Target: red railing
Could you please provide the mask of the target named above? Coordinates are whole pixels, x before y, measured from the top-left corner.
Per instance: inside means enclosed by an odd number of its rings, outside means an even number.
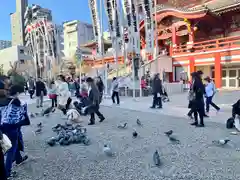
[[[232,36],[234,37],[229,37],[217,39],[207,41],[197,42],[192,44],[188,44],[177,46],[172,48],[172,55],[177,55],[193,53],[207,52],[209,51],[222,50],[232,48],[240,47],[240,36]]]

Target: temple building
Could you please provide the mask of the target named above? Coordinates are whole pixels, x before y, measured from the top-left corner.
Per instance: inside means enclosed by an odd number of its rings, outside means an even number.
[[[204,76],[209,76],[213,78],[217,88],[240,88],[240,2],[235,0],[208,0],[204,1],[196,0],[175,1],[157,0],[157,4],[156,17],[154,13],[153,18],[157,20],[154,34],[157,41],[157,46],[156,46],[158,54],[158,61],[159,71],[165,71],[167,75],[167,81],[172,82],[180,81],[182,72],[186,72],[190,80],[190,73],[201,69],[204,73]],[[84,63],[91,66],[98,67],[115,62],[113,56],[104,56],[105,58],[99,57],[95,60],[85,59]],[[145,63],[153,60],[153,56],[147,56],[144,52],[145,44],[145,35],[144,20],[141,20],[139,25],[140,29],[142,58]],[[122,54],[120,54],[118,60],[119,63],[124,63],[124,59]],[[96,43],[84,46],[92,49],[96,48]]]

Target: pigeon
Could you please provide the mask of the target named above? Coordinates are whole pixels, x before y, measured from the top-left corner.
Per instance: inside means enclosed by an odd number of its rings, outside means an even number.
[[[173,132],[174,131],[170,130],[166,132],[164,132],[165,135],[169,136],[173,134]]]
[[[138,118],[136,122],[139,126],[143,126],[143,125],[139,119]]]
[[[35,113],[35,116],[39,116],[39,113]]]
[[[170,141],[174,143],[180,143],[180,139],[179,141],[175,136],[171,135],[168,136]]]
[[[111,149],[108,145],[104,145],[103,150],[103,151],[106,155],[111,157],[112,155],[113,157],[113,153]]]
[[[220,140],[213,140],[212,143],[216,145],[220,145],[223,146],[227,144],[230,140],[228,139],[222,139]]]
[[[31,114],[29,115],[31,118],[35,118],[37,116],[33,113],[29,113]]]
[[[53,137],[51,138],[47,141],[47,143],[49,146],[53,146],[56,145],[56,140],[57,142],[56,138]]]
[[[138,134],[135,129],[134,132],[132,134],[135,139],[138,135]]]
[[[83,144],[87,146],[90,145],[90,139],[88,137],[84,137],[82,143],[83,141]]]
[[[158,151],[156,150],[153,155],[153,161],[156,166],[160,166],[161,164],[160,157]]]
[[[127,124],[128,123],[126,123],[118,125],[119,130],[120,129],[122,129],[126,128]]]
[[[53,114],[56,110],[57,109],[53,108],[52,112]]]
[[[42,110],[42,116],[48,115],[52,112],[53,108],[54,107],[50,107],[44,110]]]
[[[39,129],[35,130],[35,134],[40,134],[42,132],[42,128],[37,128]]]
[[[41,122],[37,124],[38,129],[39,128],[42,128],[42,123]]]
[[[56,126],[51,129],[55,132],[58,131],[60,131],[62,129],[62,125],[61,124],[57,124]]]

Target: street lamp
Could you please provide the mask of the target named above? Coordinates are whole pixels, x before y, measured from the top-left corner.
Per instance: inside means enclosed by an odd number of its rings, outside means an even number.
[[[81,70],[81,64],[83,59],[82,56],[82,50],[81,49],[77,47],[76,50],[75,54],[76,58],[76,63],[79,68],[79,74],[80,76],[79,77],[81,82],[81,73],[82,75]]]

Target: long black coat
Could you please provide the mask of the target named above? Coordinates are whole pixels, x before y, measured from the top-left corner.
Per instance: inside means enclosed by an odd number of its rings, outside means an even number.
[[[45,84],[41,81],[37,81],[36,84],[36,95],[37,97],[41,96],[41,93],[45,94],[46,93],[46,89]]]
[[[159,94],[163,95],[162,87],[162,83],[160,79],[158,78],[154,78],[152,82],[152,90],[153,94],[161,93]]]
[[[205,93],[205,88],[200,77],[195,77],[194,82],[192,86],[193,91],[195,94],[195,98],[191,103],[191,108],[194,110],[201,109],[199,110],[204,110],[204,99],[203,97]]]
[[[87,112],[90,113],[97,112],[95,111],[99,110],[100,98],[100,94],[96,86],[92,86],[92,87],[89,93],[88,98],[89,105],[87,109]]]

